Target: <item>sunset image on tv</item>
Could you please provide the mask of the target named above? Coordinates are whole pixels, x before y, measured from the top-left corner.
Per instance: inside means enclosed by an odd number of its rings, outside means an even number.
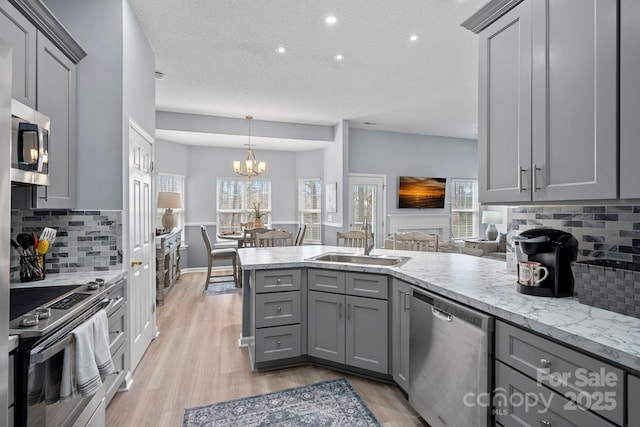
[[[444,208],[445,202],[446,178],[426,178],[401,176],[399,180],[398,198],[399,202],[399,208],[414,208],[418,209],[433,208]]]

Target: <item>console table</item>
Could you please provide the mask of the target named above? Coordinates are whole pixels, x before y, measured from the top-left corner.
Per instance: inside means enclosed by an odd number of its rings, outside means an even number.
[[[157,305],[163,305],[167,294],[180,275],[180,261],[181,229],[176,229],[171,232],[161,235],[156,236],[156,299]]]

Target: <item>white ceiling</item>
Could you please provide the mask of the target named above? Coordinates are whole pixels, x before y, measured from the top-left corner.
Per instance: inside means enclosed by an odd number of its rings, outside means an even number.
[[[156,106],[157,110],[243,119],[249,113],[257,120],[326,125],[333,125],[347,119],[352,127],[430,135],[476,138],[477,118],[477,86],[478,40],[476,35],[460,27],[460,23],[485,4],[485,0],[130,0],[156,55],[156,69],[165,74],[164,80],[156,80]],[[156,137],[182,143],[218,146],[242,146],[247,138],[226,138],[220,135],[159,129]],[[286,149],[288,141],[263,140],[259,149]],[[323,20],[330,15],[337,16],[337,23],[329,26]],[[288,48],[285,56],[275,52],[278,45]],[[413,32],[419,34],[419,40],[411,43],[408,39]],[[335,61],[334,55],[340,53],[346,58],[341,62]]]

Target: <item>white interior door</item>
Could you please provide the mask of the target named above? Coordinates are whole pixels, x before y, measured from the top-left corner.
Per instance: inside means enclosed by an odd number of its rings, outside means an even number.
[[[359,230],[363,228],[365,216],[369,216],[369,220],[372,225],[376,247],[380,247],[384,241],[385,220],[385,203],[386,177],[383,175],[362,175],[350,174],[349,179],[349,230]]]
[[[129,304],[131,339],[131,370],[135,369],[156,333],[155,314],[155,259],[154,254],[155,250],[153,229],[152,190],[152,138],[140,127],[130,120],[129,127],[129,250],[131,268],[129,288]]]

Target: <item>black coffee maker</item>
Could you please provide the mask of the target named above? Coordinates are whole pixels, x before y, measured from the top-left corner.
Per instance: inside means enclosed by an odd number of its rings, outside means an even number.
[[[518,263],[518,279],[517,290],[522,293],[531,295],[555,297],[563,297],[572,296],[574,281],[571,269],[571,262],[577,260],[578,242],[572,234],[564,231],[548,228],[536,228],[521,233],[513,239],[515,243]],[[533,261],[541,263],[548,271],[547,276],[534,286],[523,285],[520,276],[520,261]]]

